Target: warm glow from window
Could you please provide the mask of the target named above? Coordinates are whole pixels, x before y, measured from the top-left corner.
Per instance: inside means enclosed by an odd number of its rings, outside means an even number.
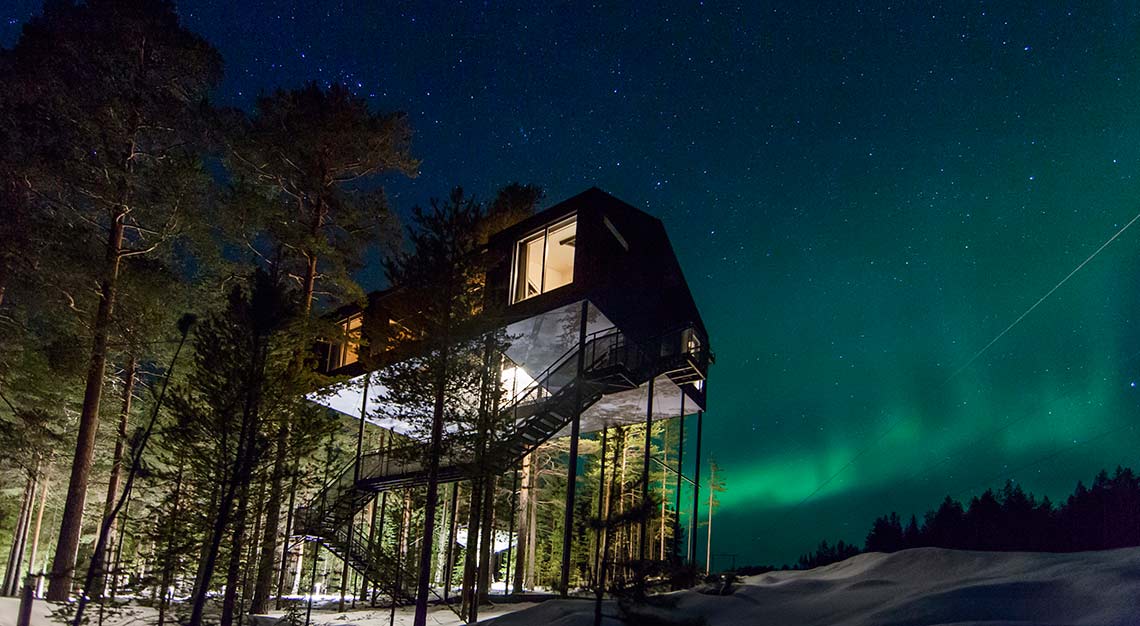
[[[576,215],[550,226],[521,240],[516,247],[514,269],[514,284],[512,302],[518,302],[550,291],[569,284],[573,281],[576,238]]]
[[[693,329],[687,329],[683,334],[684,349],[687,354],[694,356],[699,355],[701,348],[701,343],[700,338]]]
[[[361,331],[363,318],[363,314],[357,314],[339,322],[344,338],[340,343],[332,345],[329,355],[329,370],[334,370],[355,363],[359,360],[359,352],[361,340]]]

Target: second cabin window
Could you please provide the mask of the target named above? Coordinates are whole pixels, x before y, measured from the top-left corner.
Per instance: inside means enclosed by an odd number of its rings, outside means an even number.
[[[328,370],[334,370],[348,365],[357,362],[359,357],[359,349],[361,341],[361,330],[363,319],[363,314],[356,314],[338,323],[343,333],[343,340],[332,345],[329,354]]]
[[[551,225],[522,239],[516,246],[514,270],[514,285],[511,302],[518,302],[569,284],[573,281],[576,238],[576,215]]]

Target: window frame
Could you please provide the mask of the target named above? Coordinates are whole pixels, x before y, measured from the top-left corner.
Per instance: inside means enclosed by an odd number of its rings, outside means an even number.
[[[578,213],[574,212],[553,221],[515,240],[513,246],[510,286],[510,304],[513,305],[573,284],[576,273],[577,256]],[[574,259],[571,266],[572,276],[570,280],[564,284],[550,289],[546,289],[547,273],[546,269],[550,250],[550,233],[565,227],[573,222],[575,229]],[[520,280],[524,280],[523,271],[520,262],[525,260],[526,248],[537,240],[542,240],[542,263],[539,273],[540,282],[538,294],[520,297]]]
[[[359,352],[362,344],[363,334],[363,312],[358,312],[338,321],[337,326],[341,329],[343,339],[335,343],[331,343],[327,363],[327,371],[334,371],[352,364],[359,362],[360,358]],[[355,343],[354,358],[351,362],[346,358],[349,346]],[[353,322],[358,322],[357,326],[353,327]]]

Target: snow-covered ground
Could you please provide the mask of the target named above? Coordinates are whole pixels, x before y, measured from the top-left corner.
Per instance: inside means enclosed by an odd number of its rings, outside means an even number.
[[[381,608],[339,612],[314,608],[311,623],[318,626],[389,626],[390,610]],[[102,626],[145,626],[157,623],[157,611],[147,607],[129,606],[105,617]],[[429,626],[458,626],[463,623],[451,610],[441,606],[433,606],[429,609],[428,622]],[[52,604],[37,600],[33,607],[32,626],[63,626],[63,622],[51,618]],[[15,626],[19,603],[17,598],[0,597],[0,626]],[[500,604],[493,607],[485,607],[480,610],[481,617],[487,619],[536,606],[532,603],[521,602]],[[393,626],[411,626],[413,622],[413,607],[398,607]],[[88,624],[99,625],[97,607],[90,607]],[[271,619],[258,618],[257,625],[272,624]],[[216,623],[216,615],[206,621]],[[167,621],[169,626],[177,626],[175,622]],[[280,612],[271,615],[281,616]]]
[[[1140,625],[1140,548],[1070,554],[969,552],[925,548],[890,554],[868,553],[830,566],[807,571],[770,573],[744,579],[730,596],[717,596],[688,591],[656,597],[651,612],[664,619],[659,623],[691,623],[691,618],[705,618],[708,626],[731,626],[751,624],[842,626],[1000,625]],[[494,626],[586,626],[593,623],[593,604],[585,600],[555,600],[536,605],[502,605],[480,612]],[[388,611],[378,609],[346,612],[314,611],[314,623],[329,626],[380,626],[388,624]],[[153,623],[150,609],[132,609],[137,612],[127,619],[108,620],[104,626],[131,626]],[[0,626],[14,626],[17,602],[13,597],[0,599]],[[428,624],[449,626],[460,623],[446,608],[434,607]],[[603,609],[607,626],[619,626],[616,604],[607,600]],[[34,626],[50,626],[45,605],[37,602]],[[397,612],[396,625],[411,624],[410,608]]]
[[[732,596],[704,595],[695,591],[678,592],[662,599],[675,601],[675,607],[654,609],[664,620],[685,623],[686,618],[705,617],[708,626],[769,625],[887,626],[1035,624],[1140,625],[1140,548],[1072,554],[970,552],[925,548],[890,554],[870,553],[815,570],[796,572],[778,572],[746,578]],[[593,606],[586,601],[557,600],[494,620],[494,626],[585,626],[593,623]],[[607,602],[603,615],[616,615],[616,606]],[[621,624],[616,619],[607,619],[606,625]]]

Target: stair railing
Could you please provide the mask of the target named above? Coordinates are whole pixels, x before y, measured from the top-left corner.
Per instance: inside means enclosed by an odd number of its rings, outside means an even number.
[[[500,409],[499,414],[511,416],[511,422],[506,434],[495,447],[502,447],[518,437],[533,422],[548,414],[547,407],[561,400],[564,393],[572,392],[575,384],[582,384],[577,375],[578,344],[568,349],[538,375],[522,391],[517,393],[507,407]],[[604,367],[623,366],[632,372],[639,372],[651,361],[645,348],[613,326],[588,334],[582,347],[584,354],[584,372],[591,372]],[[361,456],[359,477],[363,480],[382,476],[413,475],[425,469],[421,456],[413,452],[422,451],[423,443],[414,443],[398,448],[370,452]],[[327,484],[322,491],[329,503],[322,507],[317,520],[312,520],[314,506],[305,507],[309,525],[316,521],[324,532],[355,512],[356,506],[345,507],[344,495],[358,490],[354,461],[345,465],[334,480]],[[461,466],[470,462],[468,449],[453,438],[441,462],[441,467]]]

